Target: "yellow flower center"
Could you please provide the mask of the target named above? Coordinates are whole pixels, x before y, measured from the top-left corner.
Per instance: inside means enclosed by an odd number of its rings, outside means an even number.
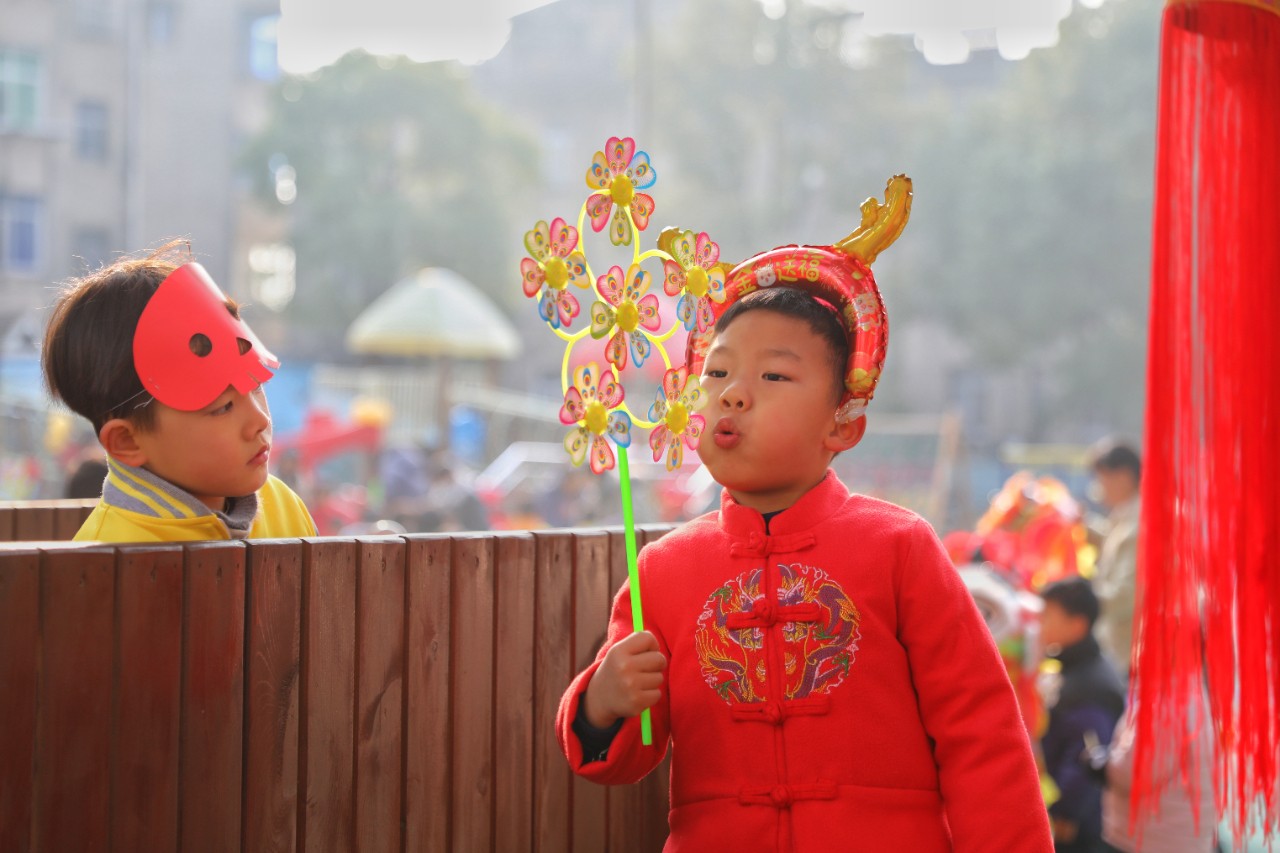
[[[596,399],[587,404],[584,423],[588,430],[598,435],[602,434],[608,429],[608,411],[604,405]]]
[[[612,198],[615,203],[622,207],[629,206],[634,196],[635,191],[635,187],[631,179],[624,174],[615,176],[612,180],[610,186],[610,193]]]
[[[709,289],[709,277],[705,269],[696,266],[689,269],[686,274],[686,288],[689,293],[695,297],[701,298],[705,296]]]
[[[552,257],[544,263],[544,271],[546,282],[552,289],[563,290],[569,281],[569,268],[563,258],[557,257]]]
[[[616,322],[619,328],[628,333],[635,331],[639,323],[639,314],[638,309],[635,303],[629,300],[623,302],[617,309]]]
[[[665,419],[665,423],[668,429],[673,435],[678,436],[683,434],[688,424],[689,419],[689,415],[688,411],[683,403],[677,401],[668,403],[669,407]]]

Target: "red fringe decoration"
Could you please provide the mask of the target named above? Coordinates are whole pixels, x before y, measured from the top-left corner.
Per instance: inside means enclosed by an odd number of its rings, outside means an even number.
[[[1212,760],[1217,806],[1241,840],[1247,827],[1280,830],[1277,804],[1280,697],[1280,0],[1181,2],[1167,6],[1163,21],[1158,130],[1143,503],[1138,584],[1143,595],[1133,659],[1137,738],[1132,819],[1152,812],[1162,786],[1157,767],[1179,765],[1181,783],[1195,793],[1201,760]],[[1207,692],[1216,755],[1199,757],[1196,742],[1196,699]]]

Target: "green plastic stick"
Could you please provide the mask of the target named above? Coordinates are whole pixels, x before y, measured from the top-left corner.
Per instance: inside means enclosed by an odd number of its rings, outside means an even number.
[[[619,463],[619,482],[622,501],[633,626],[635,632],[643,631],[644,627],[637,559],[637,552],[634,523],[628,453],[627,448],[617,447]],[[648,746],[653,744],[650,710],[646,708],[641,715],[641,732],[642,744]]]

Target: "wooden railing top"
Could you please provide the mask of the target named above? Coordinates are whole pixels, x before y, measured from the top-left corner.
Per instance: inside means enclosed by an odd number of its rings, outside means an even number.
[[[72,500],[0,501],[0,543],[15,541],[32,541],[69,540],[78,530],[97,503],[97,499]]]

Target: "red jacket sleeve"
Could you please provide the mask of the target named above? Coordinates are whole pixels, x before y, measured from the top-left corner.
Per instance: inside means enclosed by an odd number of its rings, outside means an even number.
[[[912,532],[907,558],[899,563],[898,591],[898,636],[906,650],[924,727],[933,741],[944,807],[956,853],[971,851],[1052,851],[1053,845],[1028,734],[1019,713],[1011,683],[994,642],[966,587],[928,523],[920,520]]]
[[[614,601],[606,639],[594,662],[576,677],[562,696],[556,719],[557,738],[573,772],[589,780],[604,784],[626,784],[638,781],[658,766],[666,752],[669,740],[669,694],[664,681],[661,700],[651,708],[653,744],[645,747],[641,742],[640,719],[636,717],[626,719],[609,747],[606,760],[583,764],[582,745],[572,727],[588,684],[608,650],[616,643],[633,632],[632,625],[629,583],[625,581]],[[663,655],[670,659],[669,649],[661,634],[650,624],[645,628],[655,635]]]

